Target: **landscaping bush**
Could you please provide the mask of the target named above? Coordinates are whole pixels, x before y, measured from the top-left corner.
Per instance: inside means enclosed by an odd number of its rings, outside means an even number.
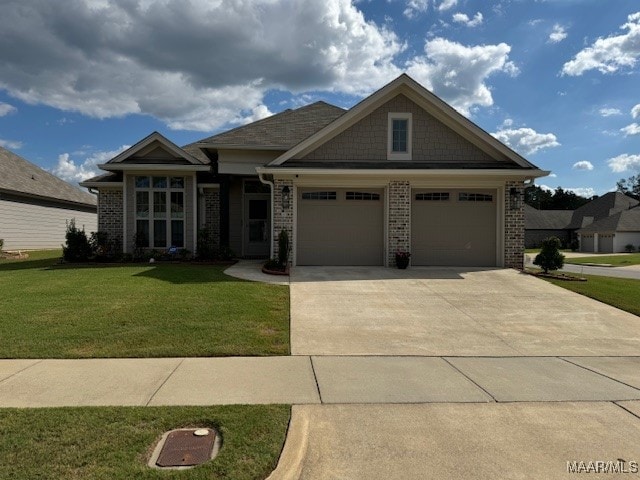
[[[0,239],[0,252],[2,252],[4,244],[4,240],[2,239]]]
[[[145,239],[143,235],[138,233],[139,232],[134,232],[133,239],[134,250],[133,253],[133,259],[137,261],[143,260],[144,256],[144,248],[146,247],[146,243]]]
[[[551,270],[557,270],[563,267],[564,263],[564,255],[560,253],[561,241],[556,237],[551,237],[543,240],[541,251],[535,258],[533,264],[541,267],[546,274]]]
[[[625,248],[625,252],[630,253],[631,253],[635,252],[635,248],[633,244],[628,244],[623,248]],[[1,251],[1,247],[0,245],[0,249]]]
[[[218,255],[218,246],[215,244],[211,230],[202,228],[198,231],[197,248],[196,252],[198,259],[203,260],[210,261],[215,259]]]
[[[71,219],[67,224],[66,234],[65,235],[66,243],[63,247],[63,260],[69,262],[84,262],[89,260],[93,255],[92,247],[84,229],[84,227],[80,229],[76,227],[75,219]]]
[[[282,229],[278,237],[278,261],[280,265],[286,267],[287,263],[288,265],[289,249],[290,248],[289,241],[288,233],[286,230]]]
[[[579,250],[579,243],[578,239],[574,239],[570,241],[569,246],[569,247],[573,253]]]

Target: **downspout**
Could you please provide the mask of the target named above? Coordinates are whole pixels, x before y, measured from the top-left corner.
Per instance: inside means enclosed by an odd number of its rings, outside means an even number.
[[[262,183],[270,186],[271,213],[271,225],[270,225],[272,233],[270,237],[270,259],[274,259],[274,218],[275,214],[274,197],[274,182],[263,178],[263,173],[258,173],[258,178]]]

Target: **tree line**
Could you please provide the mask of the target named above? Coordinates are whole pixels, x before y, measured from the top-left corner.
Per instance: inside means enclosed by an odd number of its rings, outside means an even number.
[[[544,189],[537,185],[531,185],[525,189],[525,203],[539,210],[574,210],[594,199],[599,197],[596,195],[589,198],[577,194],[572,191],[558,187],[554,190]],[[617,191],[623,193],[640,200],[640,174],[616,182]]]

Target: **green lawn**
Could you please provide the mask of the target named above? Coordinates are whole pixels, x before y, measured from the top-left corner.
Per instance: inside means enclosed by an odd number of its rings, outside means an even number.
[[[264,480],[276,466],[285,438],[291,407],[280,405],[263,406],[165,407],[147,407],[12,409],[0,409],[0,479],[33,480],[86,479],[97,480],[194,479]],[[218,456],[212,461],[189,470],[174,471],[150,469],[146,465],[155,443],[166,430],[194,426],[213,427],[221,433],[223,443]]]
[[[634,314],[640,316],[640,280],[616,278],[599,276],[586,275],[582,276],[588,279],[586,282],[580,282],[546,279],[556,285],[592,298],[602,302]]]
[[[585,264],[589,263],[598,264],[609,264],[615,266],[619,266],[640,265],[640,253],[631,253],[633,254],[617,255],[601,255],[576,258],[566,258],[564,263],[577,264]]]
[[[34,252],[29,259],[20,261],[0,261],[0,358],[163,357],[184,356],[272,355],[289,353],[289,304],[288,287],[241,281],[224,275],[220,266],[177,264],[83,266],[57,266],[58,252]]]

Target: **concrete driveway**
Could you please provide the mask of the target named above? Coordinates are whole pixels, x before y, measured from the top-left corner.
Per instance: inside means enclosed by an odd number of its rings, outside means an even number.
[[[438,356],[640,356],[640,318],[514,270],[423,267],[414,267],[404,271],[379,267],[295,267],[291,275],[291,316],[292,354],[297,355],[405,355]]]

